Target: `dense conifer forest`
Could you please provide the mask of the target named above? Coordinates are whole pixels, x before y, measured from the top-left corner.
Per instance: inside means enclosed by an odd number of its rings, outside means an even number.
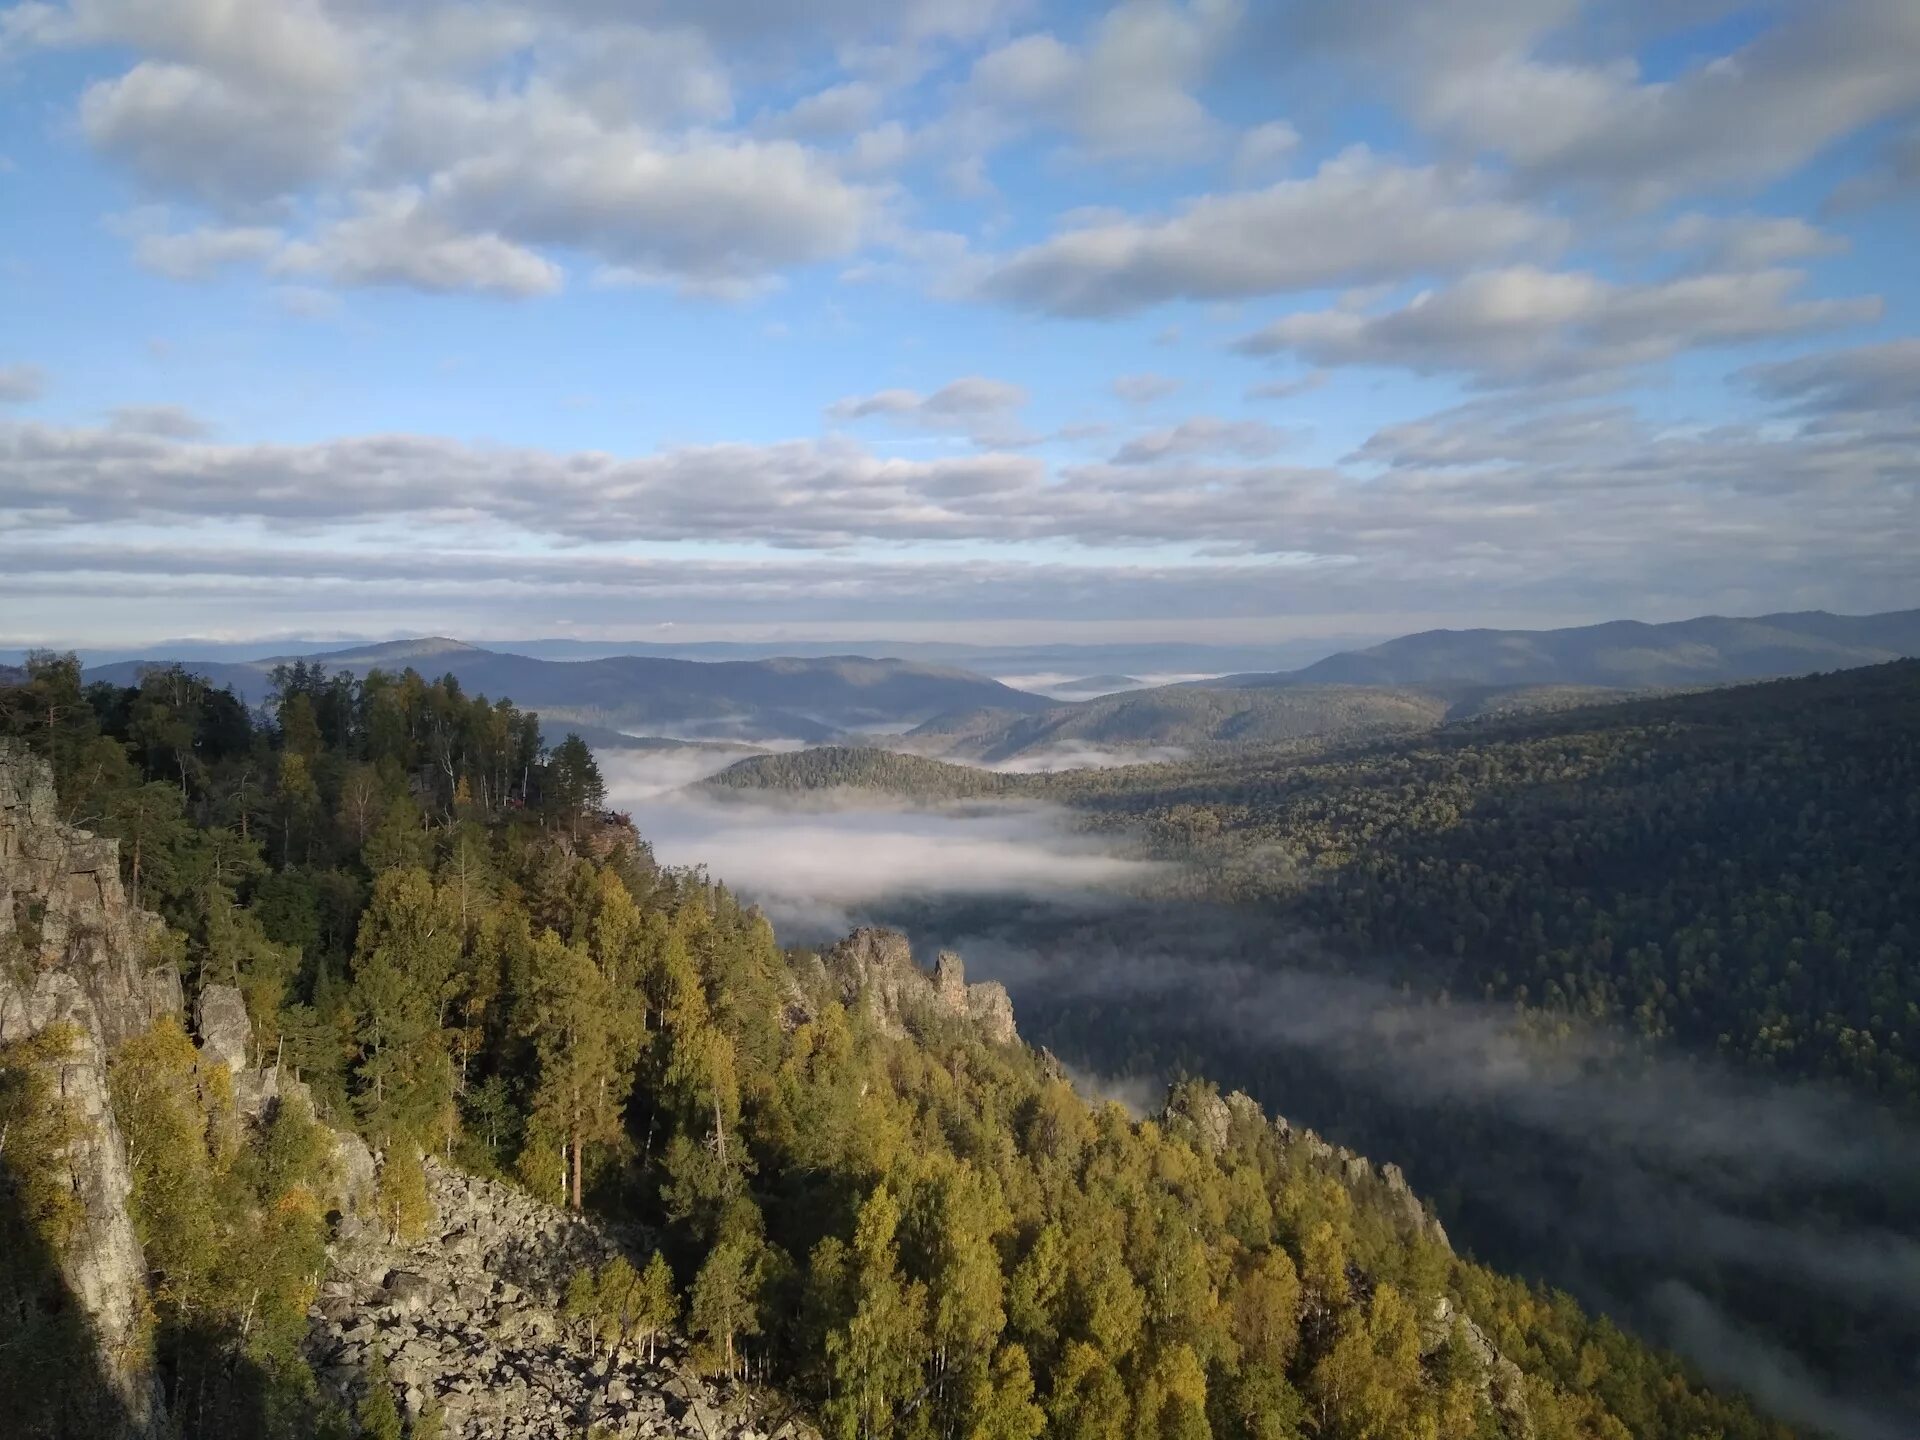
[[[382,1153],[379,1212],[397,1233],[421,1223],[423,1153],[648,1228],[658,1242],[630,1271],[582,1278],[575,1308],[590,1320],[598,1287],[649,1287],[648,1314],[678,1313],[704,1367],[766,1377],[803,1401],[833,1437],[1386,1439],[1522,1434],[1548,1440],[1787,1435],[1569,1300],[1459,1260],[1392,1205],[1284,1144],[1256,1110],[1187,1081],[1152,1122],[1085,1102],[1040,1055],[940,1014],[906,1014],[904,1035],[839,1002],[758,915],[705,873],[662,869],[624,818],[608,814],[594,757],[576,737],[547,749],[536,716],[409,672],[354,680],[300,664],[281,671],[263,715],[177,668],[148,672],[135,687],[91,686],[71,658],[41,655],[0,699],[0,731],[52,758],[66,815],[120,841],[126,884],[164,920],[185,985],[238,984],[260,1045],[299,1070],[325,1123],[360,1130]],[[1859,894],[1900,877],[1825,848],[1807,794],[1839,801],[1880,786],[1892,807],[1863,817],[1876,834],[1901,821],[1887,766],[1913,764],[1912,731],[1855,761],[1801,750],[1695,777],[1637,770],[1626,732],[1597,721],[1585,741],[1512,729],[1283,771],[1168,772],[1157,791],[1102,776],[1079,781],[1095,814],[1141,819],[1196,851],[1295,826],[1317,866],[1347,846],[1339,913],[1359,936],[1384,923],[1374,887],[1414,875],[1433,900],[1400,921],[1436,938],[1446,915],[1521,916],[1569,1005],[1616,1006],[1595,936],[1647,953],[1637,931],[1549,894],[1525,911],[1474,867],[1508,863],[1505,825],[1553,847],[1517,888],[1627,841],[1578,829],[1571,807],[1489,809],[1483,828],[1460,823],[1471,783],[1501,767],[1546,767],[1573,788],[1615,767],[1710,823],[1775,823],[1814,860],[1808,894],[1780,896],[1700,860],[1676,874],[1675,916],[1738,936],[1780,907]],[[328,1226],[313,1193],[323,1133],[299,1105],[250,1130],[178,1027],[164,1022],[115,1057],[113,1099],[129,1144],[169,1408],[188,1434],[397,1435],[397,1418],[322,1413],[297,1348]],[[35,1187],[35,1155],[58,1154],[63,1117],[16,1055],[0,1063],[0,1113],[12,1124],[3,1179],[41,1244],[59,1244],[58,1188]],[[32,1344],[0,1344],[8,1392],[31,1395],[72,1338],[0,1309]],[[1518,1367],[1518,1391],[1489,1390],[1463,1326],[1433,1323],[1443,1296]],[[1903,945],[1886,908],[1835,921],[1829,946]],[[1660,951],[1676,981],[1730,946],[1699,939]],[[1455,833],[1474,842],[1452,870],[1436,870],[1418,846]],[[1874,1059],[1860,1075],[1897,1088],[1911,1073]],[[1902,1055],[1895,1011],[1873,1053]],[[1856,996],[1842,989],[1827,1008],[1850,1018]],[[1793,758],[1830,780],[1794,779]]]
[[[1455,726],[1410,739],[1253,752],[1192,762],[1014,777],[868,750],[825,749],[746,760],[710,783],[716,789],[857,787],[940,799],[1022,795],[1069,803],[1095,828],[1140,839],[1155,854],[1180,861],[1185,892],[1254,905],[1310,927],[1356,964],[1385,959],[1422,992],[1509,1001],[1571,1017],[1619,1022],[1643,1034],[1784,1075],[1836,1078],[1899,1107],[1920,1106],[1920,662],[1905,661],[1822,676]]]

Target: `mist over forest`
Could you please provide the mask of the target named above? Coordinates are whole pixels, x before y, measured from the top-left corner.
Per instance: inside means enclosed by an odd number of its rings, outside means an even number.
[[[1358,968],[1313,933],[1238,907],[1181,898],[1176,866],[1148,857],[1136,837],[1093,832],[1068,808],[1016,799],[929,804],[859,792],[727,796],[669,788],[692,768],[717,774],[722,760],[607,756],[610,802],[631,812],[663,861],[704,865],[763,908],[792,942],[827,944],[860,923],[900,927],[923,954],[949,948],[964,957],[970,977],[1006,983],[1028,1041],[1052,1048],[1086,1091],[1149,1110],[1179,1076],[1206,1074],[1362,1153],[1397,1159],[1418,1191],[1433,1197],[1456,1245],[1493,1265],[1546,1279],[1680,1351],[1710,1375],[1746,1389],[1778,1414],[1854,1440],[1901,1440],[1920,1400],[1920,1379],[1889,1358],[1920,1337],[1920,1138],[1838,1086],[1767,1081],[1717,1062],[1659,1052],[1611,1026],[1548,1021],[1505,1005],[1460,998],[1439,1004],[1390,978],[1391,956]]]

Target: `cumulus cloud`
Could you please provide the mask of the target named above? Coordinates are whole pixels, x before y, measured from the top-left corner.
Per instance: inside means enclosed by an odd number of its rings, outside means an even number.
[[[312,240],[286,243],[273,258],[272,269],[284,275],[317,275],[348,286],[399,285],[431,292],[473,291],[516,298],[551,293],[561,288],[564,274],[555,262],[496,233],[461,228],[433,209],[418,191],[404,190],[358,196],[358,212],[323,228]]]
[[[1246,355],[1297,354],[1315,364],[1397,366],[1423,373],[1462,372],[1488,383],[1546,379],[1649,363],[1695,348],[1729,345],[1871,322],[1882,313],[1877,297],[1818,301],[1794,298],[1805,277],[1801,272],[1779,269],[1690,276],[1642,284],[1614,284],[1588,272],[1558,272],[1518,266],[1475,273],[1444,289],[1422,292],[1401,308],[1375,312],[1344,308],[1290,314],[1239,340],[1234,347]]]
[[[972,68],[968,90],[973,103],[1013,120],[1043,121],[1069,130],[1082,148],[1098,156],[1161,159],[1184,157],[1204,148],[1215,138],[1216,123],[1192,92],[1217,59],[1242,15],[1240,0],[1130,0],[1105,12],[1082,47],[1065,43],[1048,31],[1025,34],[978,58]]]
[[[1691,212],[1677,218],[1667,227],[1663,239],[1669,247],[1693,252],[1693,264],[1706,271],[1759,270],[1846,250],[1847,239],[1794,216],[1712,216]]]
[[[1236,143],[1233,163],[1234,175],[1243,181],[1267,178],[1291,161],[1300,144],[1301,137],[1294,125],[1282,119],[1255,125],[1242,133]]]
[[[96,82],[81,98],[82,131],[96,149],[125,165],[150,189],[165,195],[186,197],[220,209],[234,209],[279,199],[325,177],[341,159],[337,117],[327,98],[239,86],[206,71],[187,66],[142,62],[118,78]]]
[[[1181,390],[1183,382],[1171,376],[1149,372],[1118,376],[1110,383],[1109,389],[1118,398],[1130,406],[1144,407],[1171,396]]]
[[[773,120],[770,125],[776,132],[803,139],[818,140],[852,134],[866,129],[874,120],[884,97],[880,88],[865,80],[853,80],[827,87],[802,98]]]
[[[1326,371],[1312,371],[1300,376],[1259,382],[1249,386],[1245,389],[1243,398],[1250,400],[1275,400],[1290,399],[1322,387],[1328,379]]]
[[[829,417],[845,421],[882,417],[934,432],[964,435],[982,445],[1021,445],[1034,439],[1019,423],[1018,416],[1031,397],[1024,387],[988,377],[974,376],[956,380],[927,395],[908,389],[889,389],[862,396],[848,397],[828,407]]]
[[[844,180],[830,159],[794,139],[711,128],[733,114],[732,86],[697,6],[677,15],[624,16],[612,9],[506,2],[480,11],[382,4],[347,9],[328,0],[268,0],[239,8],[209,0],[143,6],[127,0],[77,0],[25,34],[22,43],[105,47],[135,56],[128,68],[91,83],[79,101],[80,130],[92,148],[133,175],[151,195],[206,211],[213,222],[134,239],[143,263],[163,273],[196,279],[227,263],[259,263],[332,281],[523,296],[560,288],[559,251],[579,251],[621,277],[709,294],[741,294],[770,284],[787,268],[851,254],[869,235],[883,197]],[[820,133],[876,97],[851,81],[795,110],[791,135]],[[864,5],[841,17],[889,27],[896,21]],[[321,218],[305,230],[288,219],[306,213]]]
[[[1476,0],[1440,8],[1405,0],[1358,0],[1276,20],[1270,39],[1277,51],[1311,63],[1331,53],[1358,64],[1427,131],[1470,152],[1500,155],[1532,188],[1575,187],[1632,205],[1658,203],[1686,190],[1753,186],[1794,171],[1850,133],[1910,107],[1920,96],[1920,17],[1906,0],[1797,0],[1771,9],[1754,38],[1733,50],[1709,52],[1670,76],[1648,77],[1634,52],[1640,41],[1712,16],[1714,5],[1636,7],[1599,26],[1576,0]]]
[[[1195,416],[1173,427],[1141,434],[1123,444],[1111,459],[1115,465],[1137,465],[1208,454],[1227,454],[1255,460],[1276,453],[1287,441],[1287,433],[1260,420],[1231,421],[1211,416]]]
[[[204,226],[181,232],[151,231],[136,235],[135,258],[145,267],[175,279],[200,281],[231,265],[263,261],[279,253],[285,242],[279,229],[263,226]]]
[[[993,263],[977,283],[978,294],[1003,304],[1054,315],[1089,318],[1123,314],[1169,300],[1231,299],[1391,280],[1425,272],[1450,271],[1524,250],[1552,249],[1567,237],[1565,222],[1497,195],[1484,177],[1386,161],[1358,147],[1328,161],[1312,177],[1282,181],[1263,189],[1204,196],[1170,217],[1106,219],[1074,227]]]
[[[1846,350],[1823,352],[1788,361],[1747,367],[1739,376],[1758,394],[1789,405],[1796,413],[1833,419],[1920,416],[1920,339],[1905,339]]]

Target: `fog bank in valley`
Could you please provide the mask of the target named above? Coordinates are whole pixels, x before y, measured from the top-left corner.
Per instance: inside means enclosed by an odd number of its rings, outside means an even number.
[[[1708,1062],[1648,1056],[1613,1029],[1561,1027],[1549,1038],[1532,1032],[1505,1006],[1422,1001],[1367,976],[1339,972],[1317,941],[1258,913],[1155,897],[1164,869],[1103,847],[1055,809],[999,803],[920,807],[838,797],[774,804],[676,790],[738,757],[707,750],[602,756],[614,805],[630,810],[663,863],[701,864],[769,912],[788,942],[823,943],[859,923],[899,924],[925,959],[939,946],[959,950],[973,975],[1007,983],[1024,1036],[1056,1049],[1085,1093],[1150,1111],[1181,1067],[1249,1086],[1270,1108],[1384,1160],[1397,1159],[1437,1199],[1461,1247],[1542,1276],[1618,1313],[1720,1378],[1744,1385],[1776,1413],[1854,1440],[1890,1440],[1910,1433],[1897,1417],[1920,1412],[1920,1386],[1910,1377],[1838,1375],[1812,1349],[1797,1314],[1812,1304],[1920,1336],[1920,1143],[1837,1090],[1771,1084]]]
[[[662,864],[701,865],[768,913],[789,941],[821,941],[843,933],[903,895],[950,898],[1018,894],[1052,897],[1089,896],[1150,886],[1162,872],[1156,864],[1117,856],[1075,831],[1065,813],[1053,807],[1000,802],[928,807],[811,797],[775,804],[751,799],[715,798],[678,788],[733,763],[716,751],[672,751],[652,754],[601,756],[612,806],[629,811]]]

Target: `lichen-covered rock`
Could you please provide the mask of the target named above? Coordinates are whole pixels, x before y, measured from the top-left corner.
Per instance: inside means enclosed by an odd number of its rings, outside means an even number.
[[[436,1400],[444,1413],[447,1436],[466,1439],[558,1440],[583,1434],[590,1423],[610,1436],[649,1436],[661,1440],[746,1440],[750,1436],[817,1440],[817,1431],[785,1416],[789,1406],[753,1386],[704,1381],[688,1367],[685,1342],[666,1336],[651,1360],[627,1346],[612,1362],[564,1324],[559,1310],[567,1282],[578,1267],[601,1264],[618,1252],[641,1262],[651,1237],[613,1231],[505,1185],[459,1173],[429,1158],[425,1163],[436,1222],[416,1243],[394,1243],[372,1230],[339,1235],[330,1249],[330,1269],[310,1314],[306,1352],[323,1389],[343,1402],[362,1396],[375,1352],[384,1358],[397,1403],[411,1416]]]
[[[1516,1440],[1533,1440],[1536,1431],[1526,1395],[1524,1375],[1516,1363],[1501,1354],[1488,1336],[1472,1319],[1457,1309],[1450,1297],[1440,1296],[1430,1316],[1420,1324],[1422,1357],[1434,1355],[1459,1334],[1477,1372],[1478,1389],[1503,1421],[1502,1433]]]
[[[949,1016],[975,1025],[989,1042],[1007,1044],[1018,1040],[1010,997],[999,982],[967,983],[961,957],[942,951],[931,975],[915,962],[907,937],[894,930],[862,926],[821,956],[822,974],[828,985],[849,1008],[864,1006],[882,1032],[898,1037],[906,1035],[909,1020],[918,1015]]]
[[[251,1064],[252,1029],[241,992],[234,986],[208,983],[202,987],[196,1005],[196,1028],[202,1053],[224,1062],[236,1076]]]
[[[132,1186],[125,1144],[111,1108],[107,1063],[112,1047],[179,1007],[178,977],[147,965],[144,942],[159,921],[129,906],[120,884],[116,846],[59,821],[52,776],[43,760],[0,743],[0,1041],[25,1039],[59,1023],[72,1026],[76,1045],[57,1065],[56,1088],[81,1123],[82,1138],[65,1158],[64,1172],[81,1204],[84,1223],[58,1256],[65,1283],[96,1329],[102,1374],[124,1413],[123,1435],[155,1434],[165,1424],[145,1329],[145,1257],[125,1206]]]

